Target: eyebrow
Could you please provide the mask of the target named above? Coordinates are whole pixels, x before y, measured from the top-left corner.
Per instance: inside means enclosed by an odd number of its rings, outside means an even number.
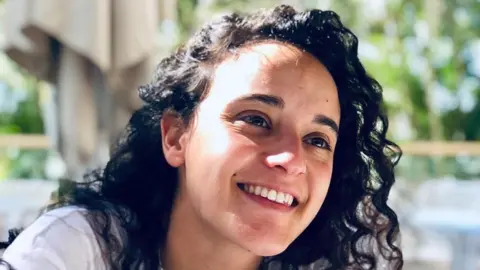
[[[324,115],[319,114],[321,115],[316,115],[313,120],[313,122],[318,124],[328,126],[335,134],[337,138],[339,134],[339,128],[335,121],[332,119]]]
[[[285,106],[284,100],[280,97],[264,94],[251,94],[240,97],[234,101],[250,101],[259,102],[282,110]],[[336,134],[337,138],[339,133],[339,128],[335,121],[329,117],[321,114],[317,114],[313,119],[312,122],[321,125],[327,126]]]
[[[283,109],[285,107],[285,103],[283,99],[279,97],[271,95],[261,94],[250,94],[241,97],[236,100],[237,101],[250,101],[259,102],[279,109]]]

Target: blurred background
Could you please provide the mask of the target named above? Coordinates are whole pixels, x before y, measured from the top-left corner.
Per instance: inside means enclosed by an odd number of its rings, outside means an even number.
[[[233,11],[248,11],[286,3],[299,9],[314,8],[336,10],[344,23],[360,38],[359,55],[370,74],[382,84],[390,119],[389,137],[401,145],[404,155],[396,171],[397,183],[390,195],[390,204],[399,216],[402,234],[402,245],[406,262],[404,269],[443,269],[480,270],[480,0],[197,0],[117,0],[113,1],[75,0],[0,0],[0,157],[0,239],[7,239],[7,228],[29,224],[38,214],[38,209],[56,197],[69,183],[61,179],[65,177],[79,181],[85,170],[103,165],[108,159],[110,143],[125,125],[131,112],[140,105],[136,95],[136,86],[149,81],[155,64],[183,41],[206,20]]]

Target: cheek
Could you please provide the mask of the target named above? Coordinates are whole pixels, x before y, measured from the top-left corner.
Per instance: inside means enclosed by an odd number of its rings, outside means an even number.
[[[318,211],[322,205],[328,191],[329,186],[331,181],[332,171],[332,166],[331,162],[327,162],[320,165],[316,165],[316,170],[311,174],[315,176],[311,178],[309,182],[310,195],[312,200],[312,203]]]
[[[331,179],[331,166],[327,163],[322,164],[316,164],[315,170],[310,171],[310,176],[313,176],[308,178],[308,187],[309,197],[304,209],[302,212],[302,216],[301,218],[302,222],[296,223],[299,229],[298,233],[300,233],[308,227],[320,210],[327,194]]]
[[[213,121],[210,121],[210,125],[206,124],[199,120],[194,126],[188,139],[188,143],[186,144],[185,161],[185,166],[187,170],[187,174],[191,173],[191,171],[201,170],[205,168],[205,164],[215,165],[215,167],[218,167],[222,157],[229,151],[229,145],[231,144],[225,130],[220,128],[218,124]]]
[[[198,121],[192,132],[187,145],[185,166],[187,181],[194,183],[189,183],[189,186],[194,186],[198,188],[204,189],[208,187],[211,190],[217,190],[222,183],[227,181],[235,171],[234,167],[238,158],[238,144],[228,131],[224,125],[214,118],[210,118],[209,121]]]

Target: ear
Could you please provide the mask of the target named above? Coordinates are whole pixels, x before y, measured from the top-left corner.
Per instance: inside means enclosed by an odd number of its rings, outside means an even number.
[[[178,115],[171,113],[165,113],[162,118],[160,124],[161,128],[162,144],[163,153],[167,162],[173,167],[177,167],[182,166],[185,160],[186,136],[186,129],[185,125],[183,121]]]

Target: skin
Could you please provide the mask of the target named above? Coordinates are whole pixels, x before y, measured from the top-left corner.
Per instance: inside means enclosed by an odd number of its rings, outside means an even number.
[[[179,168],[179,191],[175,200],[163,260],[165,267],[170,270],[183,269],[255,269],[263,256],[277,255],[286,249],[306,228],[318,212],[327,193],[331,178],[337,134],[335,130],[340,124],[340,109],[336,85],[324,66],[312,56],[292,46],[271,41],[248,46],[216,66],[212,83],[207,96],[199,106],[190,125],[186,126],[174,114],[166,114],[161,122],[164,154],[170,165]],[[237,186],[238,183],[249,183],[288,191],[296,196],[299,205],[283,211],[262,204],[254,200]]]

